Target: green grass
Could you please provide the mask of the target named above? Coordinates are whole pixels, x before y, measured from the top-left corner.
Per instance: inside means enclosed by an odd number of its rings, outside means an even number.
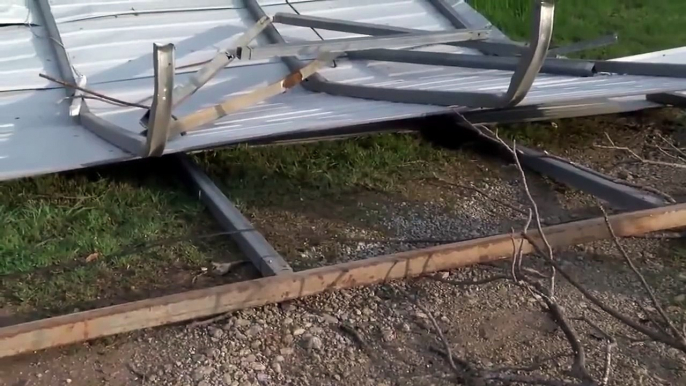
[[[63,309],[113,296],[129,295],[179,283],[172,277],[175,269],[192,271],[216,254],[224,254],[226,246],[188,241],[123,255],[117,252],[131,245],[208,230],[212,223],[199,204],[163,176],[164,165],[141,169],[141,163],[102,169],[98,172],[77,172],[0,184],[0,285],[0,306],[52,309]],[[196,158],[226,189],[227,193],[242,207],[273,205],[293,199],[308,199],[323,195],[338,195],[368,188],[387,190],[393,189],[398,176],[412,176],[450,167],[459,162],[459,154],[437,149],[408,135],[379,135],[352,140],[305,145],[234,149],[200,154]],[[583,53],[579,57],[609,58],[686,45],[686,0],[643,1],[631,0],[560,0],[557,7],[554,43],[559,45],[597,37],[612,32],[619,32],[620,44]],[[571,138],[586,140],[597,133],[598,120],[562,121],[556,130],[549,125],[516,125],[499,129],[507,136],[552,149],[564,148]],[[471,0],[472,4],[512,38],[526,40],[528,32],[530,0]],[[100,257],[85,265],[86,257],[94,253]]]
[[[646,52],[672,48],[686,45],[686,31],[683,27],[686,23],[686,2],[681,0],[661,0],[657,1],[639,0],[557,0],[556,4],[553,45],[562,45],[599,37],[603,35],[616,32],[619,36],[619,43],[608,47],[583,52],[573,56],[581,58],[612,58],[638,54]],[[472,0],[468,2],[511,38],[524,41],[528,38],[531,0]]]

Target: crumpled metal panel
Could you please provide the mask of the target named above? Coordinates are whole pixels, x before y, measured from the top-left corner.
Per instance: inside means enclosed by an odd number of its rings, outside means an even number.
[[[153,92],[152,65],[152,45],[173,42],[177,47],[177,67],[209,59],[216,51],[253,23],[238,0],[50,0],[65,46],[75,68],[88,77],[88,87],[108,95],[129,101],[147,103]],[[0,180],[65,170],[135,158],[92,134],[66,115],[68,106],[63,91],[37,76],[39,72],[58,75],[49,45],[41,26],[0,26],[0,106]],[[276,134],[340,128],[360,124],[413,117],[445,111],[445,107],[380,102],[310,93],[296,87],[287,93],[228,116],[206,128],[172,140],[167,146],[166,153],[214,147]],[[401,64],[337,61],[335,67],[322,71],[327,79],[361,84],[403,88],[503,92],[509,83],[511,72],[421,66]],[[369,0],[288,1],[261,1],[267,14],[296,11],[305,14],[431,30],[450,28],[449,24],[423,0]],[[542,74],[538,77],[524,104],[627,95],[686,89],[686,79],[616,76],[585,78],[562,77]],[[233,63],[174,112],[179,116],[280,79],[289,72],[278,60]],[[143,130],[138,121],[144,112],[140,109],[119,107],[89,99],[90,111],[135,133]],[[342,37],[340,33],[295,27],[277,26],[289,41]],[[468,20],[482,27],[489,22],[471,9]],[[177,83],[182,83],[196,66],[177,70]],[[457,9],[470,10],[462,0],[451,0]],[[447,51],[474,52],[451,47],[431,48]]]

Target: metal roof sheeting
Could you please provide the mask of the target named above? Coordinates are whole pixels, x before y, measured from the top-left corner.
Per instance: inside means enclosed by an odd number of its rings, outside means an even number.
[[[176,67],[206,60],[255,22],[242,7],[242,1],[215,0],[50,0],[65,47],[74,67],[88,78],[88,88],[127,101],[148,103],[153,91],[152,66],[152,43],[172,43],[176,44]],[[0,26],[0,180],[78,168],[94,164],[114,162],[135,158],[94,135],[68,117],[64,91],[38,77],[38,72],[58,75],[45,31],[39,26]],[[288,92],[228,116],[203,129],[169,141],[167,153],[223,145],[274,134],[338,128],[360,124],[413,117],[445,111],[445,107],[381,102],[311,93],[296,87]],[[512,73],[504,71],[436,67],[382,62],[350,62],[343,59],[320,73],[332,81],[399,88],[496,92],[507,89]],[[260,1],[266,13],[289,12],[420,29],[435,30],[452,28],[425,0],[354,0],[288,1]],[[548,103],[599,97],[617,97],[686,89],[686,79],[627,76],[602,76],[579,78],[540,74],[523,104]],[[287,68],[277,59],[259,61],[235,62],[174,111],[177,116],[214,104],[228,97],[279,80],[289,73]],[[143,129],[138,122],[143,113],[141,109],[118,107],[89,99],[90,110],[97,115],[130,131],[139,132]],[[336,38],[353,35],[335,32],[276,25],[288,41],[316,40]],[[489,22],[460,0],[452,0],[453,5],[464,13],[474,28],[487,26]],[[177,70],[177,83],[183,82],[196,67]],[[431,48],[448,51],[475,53],[470,50],[442,46]],[[682,55],[675,51],[667,56]]]

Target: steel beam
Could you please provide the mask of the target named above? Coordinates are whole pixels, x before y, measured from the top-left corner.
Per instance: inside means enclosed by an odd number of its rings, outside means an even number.
[[[646,96],[646,100],[651,102],[658,103],[662,105],[670,105],[676,107],[686,107],[686,95],[682,94],[670,93],[660,93],[658,94],[650,94]]]
[[[274,57],[297,56],[315,56],[322,52],[329,52],[371,49],[386,47],[395,47],[402,48],[445,43],[459,41],[485,39],[489,34],[488,30],[455,30],[449,31],[410,33],[397,36],[365,37],[336,39],[289,43],[281,43],[252,47],[246,46],[236,48],[236,58],[243,60],[250,60],[265,59]]]
[[[369,23],[350,21],[289,13],[276,13],[273,17],[273,21],[280,24],[335,31],[356,34],[374,36],[386,36],[411,33],[430,32],[414,29]],[[476,49],[488,54],[509,55],[513,56],[519,55],[524,47],[507,41],[489,40],[476,40],[472,41],[450,42],[444,43],[448,45]]]
[[[149,113],[150,118],[147,125],[146,144],[143,156],[147,157],[154,156],[161,156],[164,152],[165,147],[169,136],[170,127],[172,123],[172,95],[174,87],[174,76],[175,72],[174,55],[174,44],[161,45],[153,44],[154,89],[154,98]]]
[[[183,174],[198,197],[206,204],[212,214],[226,231],[233,232],[232,236],[242,251],[262,274],[264,276],[269,276],[292,272],[291,267],[239,211],[206,174],[202,171],[200,167],[187,156],[182,154],[176,156]]]
[[[385,49],[377,49],[373,50],[351,51],[346,53],[347,58],[353,60],[363,60],[382,61],[430,65],[508,71],[516,71],[521,60],[517,57],[505,56],[493,56],[420,51]],[[569,62],[560,59],[548,58],[544,62],[540,70],[541,73],[583,77],[589,77],[594,75],[594,66],[592,62],[582,61]]]
[[[426,104],[446,106],[462,106],[486,108],[494,108],[512,106],[518,104],[524,97],[530,88],[544,60],[551,39],[554,10],[554,4],[548,0],[535,0],[534,15],[531,28],[532,32],[532,41],[513,76],[507,93],[451,92],[440,91],[400,89],[354,85],[331,82],[316,73],[309,81],[303,84],[304,88],[310,91],[366,99],[405,103]],[[257,21],[266,15],[256,0],[246,0],[245,3],[248,10]],[[272,24],[263,31],[272,44],[280,44],[285,43],[283,38]],[[292,56],[286,56],[281,59],[293,71],[302,66],[299,60]]]
[[[616,206],[630,210],[637,210],[654,208],[670,204],[664,197],[620,183],[615,179],[576,163],[535,150],[518,145],[516,149],[518,158],[522,166],[557,181],[602,199]],[[460,114],[456,114],[456,123],[470,130],[502,151],[504,155],[511,156],[511,151],[490,133],[478,127],[470,122]]]

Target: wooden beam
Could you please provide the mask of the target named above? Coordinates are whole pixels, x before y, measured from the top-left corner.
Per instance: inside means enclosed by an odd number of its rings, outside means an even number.
[[[287,274],[160,297],[0,328],[0,358],[121,333],[209,316],[221,313],[279,302],[329,291],[367,285],[423,275],[428,273],[509,258],[513,252],[512,235],[505,234],[390,255]],[[686,226],[686,204],[670,206],[610,216],[611,223],[618,236],[632,236]],[[553,248],[595,241],[610,237],[603,217],[546,227],[544,231]],[[533,247],[525,241],[524,252],[529,254]],[[540,241],[538,234],[533,236],[535,241]],[[522,237],[515,235],[517,241]]]

